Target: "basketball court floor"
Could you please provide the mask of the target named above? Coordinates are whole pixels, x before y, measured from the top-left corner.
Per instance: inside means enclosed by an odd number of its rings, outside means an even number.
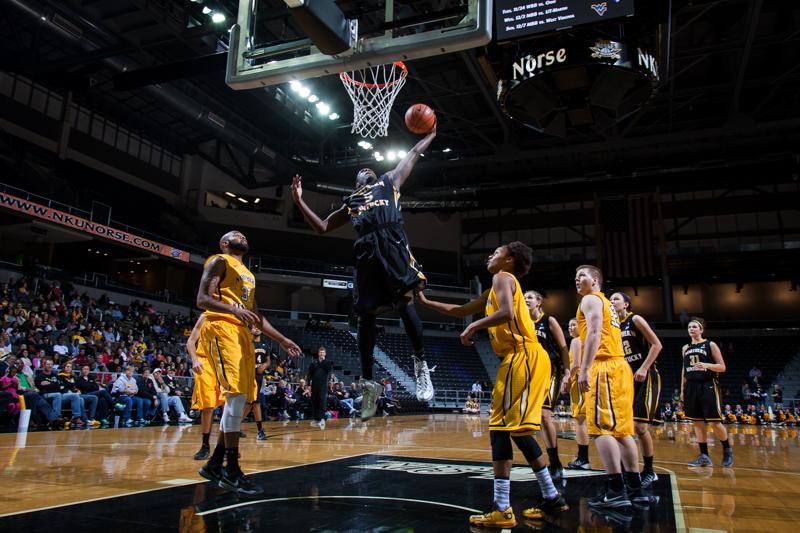
[[[468,531],[467,515],[487,510],[493,495],[487,418],[452,414],[433,415],[380,418],[364,423],[357,420],[332,420],[323,431],[304,422],[266,422],[268,441],[256,442],[254,424],[243,425],[247,436],[242,442],[243,467],[266,492],[257,498],[240,498],[212,485],[197,474],[200,463],[191,458],[200,441],[199,426],[0,434],[0,461],[6,489],[0,509],[0,531],[129,531]],[[690,424],[670,423],[655,429],[658,503],[629,515],[596,515],[585,503],[603,483],[602,471],[568,471],[563,491],[572,509],[551,521],[522,521],[513,531],[788,531],[795,527],[796,503],[800,490],[800,468],[791,458],[798,455],[798,429],[730,426],[736,461],[734,469],[686,467],[686,462],[697,455]],[[517,511],[535,503],[538,489],[529,469],[517,455],[512,477],[511,503]],[[561,462],[570,461],[576,449],[570,421],[559,421]],[[712,459],[719,460],[720,446],[711,448]],[[592,449],[592,464],[600,466]]]

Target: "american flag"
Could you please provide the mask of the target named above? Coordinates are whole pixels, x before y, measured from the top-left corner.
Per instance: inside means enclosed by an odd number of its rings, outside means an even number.
[[[606,277],[627,279],[645,277],[654,275],[652,215],[651,203],[652,195],[638,195],[619,198],[602,198],[600,208],[600,220],[602,228],[603,258],[602,266]]]

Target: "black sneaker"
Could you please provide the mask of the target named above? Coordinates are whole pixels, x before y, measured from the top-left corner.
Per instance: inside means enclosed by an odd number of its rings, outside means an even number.
[[[218,484],[220,488],[246,495],[258,495],[263,493],[263,488],[254,485],[246,475],[240,470],[230,472],[226,469],[222,469],[222,475]]]
[[[597,496],[589,499],[588,503],[590,507],[609,508],[615,509],[630,508],[631,506],[631,502],[625,490],[619,491],[615,491],[607,487],[605,491]]]
[[[658,502],[658,497],[653,496],[651,488],[643,485],[634,489],[628,488],[628,492],[629,498],[633,505],[639,508],[645,507]]]
[[[544,519],[547,515],[555,515],[569,510],[569,506],[563,496],[559,495],[551,500],[544,500],[537,506],[522,511],[523,517],[529,519],[540,520]]]
[[[733,452],[732,448],[728,448],[723,450],[723,459],[721,465],[722,467],[727,468],[733,467],[734,461],[733,456]]]
[[[591,509],[592,514],[605,524],[614,528],[614,530],[630,531],[633,517],[626,508],[616,509],[612,509],[599,507],[595,507]]]
[[[577,458],[569,463],[568,462],[567,469],[584,470],[591,470],[591,465],[589,461],[585,461],[581,458]]]
[[[239,438],[241,439],[246,438],[246,433],[242,431],[240,431],[239,434]]]
[[[263,431],[259,431],[257,435],[257,439],[258,441],[262,441],[267,440],[267,437],[264,431],[262,430]]]
[[[658,480],[658,477],[656,473],[652,471],[643,471],[640,475],[641,479],[641,483],[642,487],[651,487],[652,483]]]
[[[700,453],[697,458],[692,461],[688,463],[688,466],[693,467],[713,467],[713,462],[707,454]],[[731,462],[732,460],[732,454],[731,456]]]
[[[564,478],[564,470],[562,465],[559,464],[554,467],[551,465],[548,466],[548,470],[550,474],[552,480],[555,485],[561,485]]]
[[[222,469],[222,465],[217,465],[207,462],[201,468],[198,473],[203,477],[208,480],[214,482],[219,483],[223,475]]]
[[[208,444],[202,444],[198,452],[193,456],[194,460],[207,460],[210,456],[210,449]]]

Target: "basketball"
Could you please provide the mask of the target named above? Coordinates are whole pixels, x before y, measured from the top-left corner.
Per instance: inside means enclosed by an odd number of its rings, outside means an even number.
[[[425,104],[418,103],[410,107],[405,114],[405,122],[407,127],[412,133],[419,134],[426,134],[430,132],[436,123],[436,116],[433,110]]]

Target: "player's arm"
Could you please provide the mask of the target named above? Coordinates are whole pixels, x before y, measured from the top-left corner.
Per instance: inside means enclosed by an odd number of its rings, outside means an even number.
[[[568,380],[570,376],[570,368],[569,353],[563,331],[555,318],[550,316],[548,320],[548,325],[557,349],[561,356],[562,363],[564,370],[564,380]]]
[[[205,320],[205,316],[201,315],[195,324],[187,340],[186,346],[186,350],[190,357],[192,362],[192,368],[195,373],[199,373],[202,372],[202,363],[197,355],[196,348],[200,335],[201,326]]]
[[[634,376],[635,381],[642,382],[646,379],[649,369],[656,360],[662,349],[662,344],[646,320],[638,315],[634,315],[633,320],[633,324],[642,334],[650,346],[648,354],[644,362]]]
[[[578,385],[581,391],[586,392],[590,389],[589,380],[589,372],[598,350],[601,338],[602,324],[602,302],[599,297],[592,295],[583,296],[580,307],[585,317],[587,330],[584,343],[582,347],[582,355],[579,375],[578,380]]]
[[[306,221],[317,234],[324,234],[332,231],[346,224],[349,219],[347,209],[344,205],[339,209],[331,213],[323,220],[306,204],[302,198],[302,178],[298,175],[294,175],[291,187],[293,198]]]
[[[712,341],[710,344],[712,358],[715,363],[708,363],[698,362],[695,366],[695,368],[719,373],[723,373],[727,370],[720,350],[716,343]]]
[[[685,365],[682,363],[685,359],[685,353],[688,348],[688,345],[683,345],[682,350],[681,365],[682,369],[681,390],[681,394],[680,398],[681,402],[684,402],[684,393],[686,381],[685,370]]]
[[[203,310],[234,315],[238,319],[248,327],[258,323],[258,315],[250,310],[225,303],[219,299],[219,300],[213,296],[218,293],[221,280],[224,275],[226,267],[225,261],[221,256],[216,256],[205,266],[203,272],[198,290],[196,301],[196,305]]]
[[[279,343],[282,349],[288,353],[291,357],[297,357],[301,352],[299,346],[293,341],[286,337],[271,325],[271,324],[260,312],[256,311],[257,315],[259,318],[259,328],[261,332],[271,339]],[[258,309],[257,303],[253,300],[254,309]]]
[[[427,149],[436,136],[436,127],[435,123],[433,129],[409,151],[403,159],[402,159],[394,170],[389,172],[389,176],[397,190],[401,189],[420,157]]]
[[[572,379],[577,379],[580,370],[581,356],[581,342],[579,338],[572,338],[569,350],[572,355],[572,364],[570,368],[570,375],[564,377],[569,379],[562,380],[561,391],[562,394],[566,394],[570,387]]]
[[[493,287],[497,300],[498,310],[495,312],[468,325],[462,333],[460,337],[463,345],[468,346],[473,344],[471,337],[480,329],[485,329],[503,324],[514,319],[515,315],[513,297],[516,286],[514,280],[511,276],[505,275],[498,273],[493,276]]]
[[[420,304],[427,308],[448,316],[460,317],[464,317],[484,312],[489,290],[486,290],[477,298],[461,305],[457,304],[451,304],[432,300],[426,297],[422,291],[417,294],[417,298]]]

